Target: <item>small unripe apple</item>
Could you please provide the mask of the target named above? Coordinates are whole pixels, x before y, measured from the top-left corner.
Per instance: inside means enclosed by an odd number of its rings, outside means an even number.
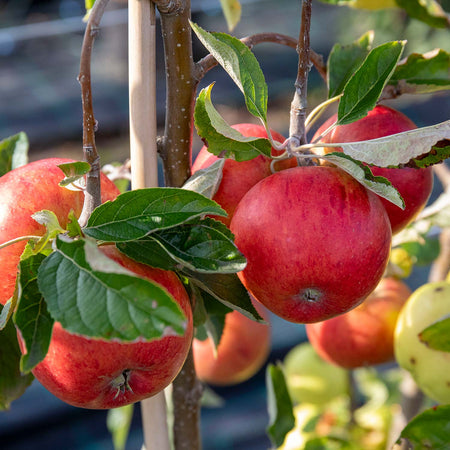
[[[310,343],[306,342],[298,345],[289,351],[284,360],[284,371],[289,392],[293,401],[297,403],[303,403],[322,404],[327,403],[338,396],[348,393],[348,374],[346,370],[329,363],[319,356]]]
[[[224,165],[223,169],[221,182],[213,198],[228,213],[228,217],[214,217],[229,226],[230,222],[238,203],[249,189],[262,179],[272,174],[271,167],[271,159],[262,155],[260,155],[253,159],[246,161],[237,161],[227,158]],[[246,137],[250,136],[263,138],[267,138],[267,132],[263,126],[249,123],[242,123],[231,126]],[[205,145],[200,151],[195,160],[192,167],[192,173],[210,166],[214,162],[218,160],[218,157],[208,151]],[[295,158],[290,159],[278,162],[274,165],[276,170],[281,170],[297,165]],[[278,142],[283,143],[286,139],[280,134],[271,130],[273,139]],[[275,155],[281,153],[272,148],[272,154]]]
[[[335,167],[325,166],[287,168],[260,181],[243,197],[234,214],[230,228],[235,236],[235,243],[247,259],[247,267],[237,274],[249,292],[272,312],[291,322],[306,323],[321,321],[346,312],[361,303],[377,285],[383,274],[389,258],[391,233],[388,217],[379,198],[343,171]]]
[[[381,198],[389,217],[393,234],[398,232],[409,224],[425,206],[431,193],[433,185],[433,175],[431,167],[421,169],[407,168],[385,168],[369,166],[374,175],[387,178],[399,192],[405,201],[405,209],[403,210],[385,199]],[[382,105],[378,105],[363,118],[346,125],[339,125],[323,137],[319,142],[328,143],[339,143],[356,142],[374,139],[411,130],[418,127],[404,114],[394,109]],[[337,120],[337,115],[334,115],[325,122],[314,135],[313,140],[317,138]],[[324,152],[343,151],[339,148],[325,148]]]
[[[35,161],[15,169],[0,177],[0,244],[22,236],[34,235],[39,236],[45,234],[45,227],[37,222],[31,217],[34,213],[44,209],[54,211],[62,227],[66,227],[69,211],[73,210],[76,216],[80,215],[85,197],[82,191],[73,191],[59,186],[58,183],[64,179],[64,174],[57,165],[74,161],[62,158],[49,158]],[[26,244],[25,240],[0,249],[0,273],[2,281],[0,285],[0,303],[4,305],[14,292],[18,263]],[[117,187],[102,173],[101,180],[102,201],[114,200],[120,192]]]
[[[238,311],[232,311],[226,315],[224,329],[218,346],[214,355],[214,345],[211,339],[201,340],[193,338],[193,353],[196,372],[199,379],[209,384],[225,386],[244,382],[256,374],[262,367],[266,361],[270,350],[271,340],[271,334],[270,323],[259,323],[246,317]],[[269,321],[269,316],[260,305],[256,305],[258,311],[267,322]]]
[[[425,394],[437,402],[446,404],[450,402],[450,353],[433,349],[429,347],[419,339],[419,333],[432,324],[447,317],[450,311],[450,283],[446,281],[425,284],[416,290],[410,297],[399,315],[395,331],[395,356],[399,365],[410,372],[416,383]]]
[[[173,272],[166,271],[135,262],[121,253],[113,246],[99,247],[105,255],[136,274],[155,282],[167,290],[186,315],[186,327],[184,335],[169,335],[150,341],[140,341],[127,343],[90,338],[67,332],[57,321],[54,325],[51,341],[47,355],[32,371],[37,380],[48,390],[63,401],[74,406],[92,409],[110,409],[142,400],[156,394],[169,385],[180,371],[190,347],[193,334],[193,321],[189,298],[181,282]]]
[[[355,368],[379,364],[391,361],[394,357],[394,331],[398,315],[411,293],[410,289],[405,283],[398,279],[389,277],[383,279],[371,294],[356,308],[346,313],[325,321],[306,325],[308,339],[320,356],[330,363],[346,368]]]

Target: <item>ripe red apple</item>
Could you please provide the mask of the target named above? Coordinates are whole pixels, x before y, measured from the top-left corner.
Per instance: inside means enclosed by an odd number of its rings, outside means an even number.
[[[271,159],[262,155],[260,155],[251,160],[239,162],[228,158],[225,162],[223,169],[223,176],[219,187],[213,198],[228,214],[228,217],[214,217],[229,226],[232,217],[237,205],[246,192],[253,186],[262,179],[272,174],[270,166]],[[200,151],[195,160],[192,167],[192,173],[209,166],[219,158],[208,151],[205,145]],[[245,136],[250,136],[268,138],[266,131],[263,126],[247,123],[243,123],[231,126]],[[276,170],[281,170],[298,165],[293,158],[275,163]],[[285,138],[275,131],[271,131],[273,138],[278,142],[283,143]],[[272,154],[275,155],[281,153],[272,148]]]
[[[192,314],[188,295],[178,277],[172,272],[154,268],[135,262],[121,253],[114,246],[100,247],[107,256],[138,275],[156,282],[166,289],[177,302],[187,317],[185,334],[181,336],[169,335],[157,340],[126,343],[93,339],[70,333],[63,329],[59,323],[55,323],[48,353],[43,361],[31,371],[44,387],[62,400],[74,406],[93,409],[108,409],[139,401],[158,393],[172,382],[183,365],[191,344],[193,332]]]
[[[209,337],[203,341],[193,338],[193,353],[196,372],[199,379],[209,384],[226,386],[244,382],[256,374],[261,368],[267,359],[270,350],[271,340],[270,324],[259,323],[246,317],[238,311],[232,311],[226,315],[223,333],[215,356],[213,351],[214,345]],[[263,311],[261,305],[256,305],[258,311],[267,323],[269,319],[267,312]]]
[[[393,233],[395,234],[409,224],[425,206],[431,193],[433,185],[433,176],[431,167],[423,169],[406,168],[396,169],[385,168],[370,166],[373,175],[386,177],[400,193],[405,201],[405,210],[401,209],[385,199],[381,198],[389,217]],[[414,129],[416,125],[406,116],[402,113],[389,107],[379,105],[369,112],[367,116],[350,124],[338,126],[322,138],[320,142],[329,143],[337,143],[356,142],[378,138]],[[323,124],[314,135],[313,140],[318,137],[337,120],[337,115],[334,115]],[[342,151],[338,148],[326,148],[325,152]]]
[[[264,305],[274,313],[291,322],[305,323],[321,321],[346,312],[363,301],[380,281],[388,261],[391,241],[391,229],[386,212],[378,197],[339,168],[328,166],[314,166],[287,169],[267,177],[254,186],[243,198],[236,209],[230,227],[235,236],[235,243],[247,259],[247,267],[238,274],[245,287]]]
[[[398,315],[411,294],[409,287],[398,278],[383,278],[377,287],[367,298],[364,302],[354,309],[346,313],[325,321],[306,325],[306,329],[309,341],[321,357],[327,361],[345,368],[354,368],[385,363],[394,359],[394,332]]]
[[[0,244],[25,235],[34,235],[39,236],[45,234],[45,227],[34,220],[31,216],[36,212],[44,209],[53,211],[59,219],[61,226],[65,227],[70,210],[73,209],[76,216],[80,215],[84,200],[84,194],[80,191],[71,191],[57,184],[65,177],[57,165],[73,161],[69,159],[57,158],[49,158],[36,161],[17,168],[7,173],[0,178]],[[18,262],[27,242],[23,241],[0,249],[0,271],[2,282],[0,286],[0,303],[4,305],[14,292]],[[112,181],[102,174],[101,179],[102,201],[113,200],[120,192]]]

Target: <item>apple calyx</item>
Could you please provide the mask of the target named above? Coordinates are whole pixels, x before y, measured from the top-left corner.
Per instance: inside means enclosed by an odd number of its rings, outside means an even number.
[[[308,302],[313,303],[317,302],[322,298],[323,294],[320,290],[313,288],[306,288],[302,290],[301,290],[297,297],[299,300]]]
[[[114,397],[115,400],[119,395],[120,394],[124,394],[126,390],[127,391],[134,392],[129,384],[129,378],[131,370],[130,369],[126,369],[118,376],[112,380],[111,385],[113,389],[117,389],[116,395]]]

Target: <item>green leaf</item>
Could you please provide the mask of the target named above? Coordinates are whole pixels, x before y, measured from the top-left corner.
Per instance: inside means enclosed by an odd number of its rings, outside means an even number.
[[[239,0],[220,0],[223,12],[228,26],[228,31],[232,31],[239,22],[241,17],[241,5]]]
[[[247,46],[238,39],[225,33],[209,33],[197,25],[191,22],[191,26],[199,39],[208,50],[229,75],[244,95],[247,108],[250,113],[256,117],[260,118],[265,124],[267,121],[267,110],[268,90],[263,73],[256,58]]]
[[[15,168],[24,165],[28,163],[28,154],[29,144],[27,136],[25,133],[21,132],[0,141],[0,176],[2,176],[6,173]]]
[[[373,109],[387,82],[394,71],[402,53],[405,43],[404,41],[395,41],[383,44],[371,50],[362,64],[345,86],[338,108],[338,118],[337,125],[341,125],[351,123],[367,115],[368,112]]]
[[[125,450],[133,415],[134,408],[134,404],[131,404],[108,410],[107,417],[107,427],[112,436],[114,450]]]
[[[64,172],[65,178],[59,182],[59,185],[63,187],[70,185],[77,181],[89,172],[91,167],[89,163],[81,161],[75,161],[77,162],[64,163],[57,166]]]
[[[185,183],[182,187],[184,189],[193,191],[203,195],[208,198],[212,199],[216,192],[221,182],[223,169],[225,162],[225,158],[220,158],[209,166],[203,169],[197,170]]]
[[[423,22],[432,27],[439,28],[448,28],[450,24],[449,16],[442,8],[436,0],[396,0],[397,4],[406,11],[409,16]]]
[[[29,374],[21,374],[19,366],[20,366],[21,351],[17,339],[17,331],[12,321],[8,321],[4,329],[0,331],[0,410],[9,409],[11,402],[21,396],[34,379],[33,375]],[[0,305],[0,311],[4,307]]]
[[[398,64],[388,83],[392,85],[397,85],[401,92],[415,94],[419,94],[432,93],[438,91],[450,89],[450,80],[449,76],[450,64],[450,54],[441,49],[436,49],[425,54],[412,53],[406,60]]]
[[[266,384],[268,401],[269,423],[267,430],[270,439],[277,448],[282,445],[288,432],[294,428],[295,424],[295,418],[293,412],[293,405],[287,387],[285,378],[281,366],[277,365],[269,364],[266,371]]]
[[[87,227],[83,230],[86,235],[98,240],[109,242],[124,242],[139,239],[153,232],[177,226],[204,215],[211,215],[226,216],[226,212],[216,203],[198,193],[178,188],[149,188],[130,191],[119,195],[114,201],[105,203],[94,210],[88,222]]]
[[[36,243],[32,245],[31,249],[33,254],[36,254],[40,252],[49,244],[50,240],[54,239],[58,234],[65,232],[65,231],[61,226],[57,217],[55,213],[51,211],[47,210],[42,210],[33,214],[32,218],[40,224],[46,226],[46,232]]]
[[[118,248],[133,259],[153,266],[152,261],[152,252],[165,259],[164,268],[173,270],[185,267],[191,270],[206,273],[235,273],[244,269],[246,265],[246,260],[236,247],[233,241],[233,236],[227,227],[220,222],[213,219],[206,218],[198,222],[186,224],[169,229],[154,233],[139,240],[117,244]]]
[[[13,302],[13,300],[11,297],[3,306],[0,313],[0,331],[4,329],[7,323],[11,317],[13,315],[16,302]]]
[[[410,448],[415,450],[430,449],[436,450],[441,449],[447,449],[450,441],[450,421],[448,420],[450,416],[450,405],[439,405],[424,411],[409,422],[403,430],[397,442],[399,445],[402,439],[407,439]]]
[[[421,242],[407,242],[402,244],[401,247],[407,251],[410,255],[414,257],[414,263],[416,266],[423,267],[429,266],[436,259],[440,252],[440,243],[438,238],[434,237],[430,237],[422,236]]]
[[[390,201],[402,209],[406,208],[404,202],[400,194],[397,189],[393,187],[391,183],[386,178],[378,176],[374,176],[369,168],[358,161],[353,159],[350,156],[337,152],[326,154],[323,158],[331,162],[354,177],[354,178],[368,189],[374,192],[378,195]]]
[[[446,352],[450,352],[450,316],[433,323],[422,331],[419,335],[419,339],[425,344],[432,349]]]
[[[222,158],[232,158],[238,161],[244,161],[252,159],[261,154],[270,157],[272,147],[270,141],[264,138],[248,137],[243,136],[240,132],[229,126],[215,109],[210,99],[212,84],[200,92],[196,102],[194,114],[195,125],[198,133],[208,148],[208,151]]]
[[[369,31],[351,44],[347,45],[335,44],[330,53],[327,63],[327,81],[329,90],[328,95],[329,98],[335,97],[343,92],[345,86],[354,73],[367,56],[372,46],[374,35],[374,31]]]
[[[424,167],[444,160],[449,156],[450,148],[450,120],[438,124],[407,131],[367,141],[333,144],[333,146],[341,147],[344,153],[359,161],[372,165],[383,167],[394,167],[407,164],[412,167]]]
[[[165,289],[147,279],[140,278],[107,257],[97,248],[96,244],[88,240],[71,241],[67,238],[59,236],[56,241],[56,250],[42,262],[38,272],[38,285],[46,301],[51,316],[70,332],[97,338],[111,339],[115,338],[126,341],[139,339],[152,340],[170,334],[183,334],[186,326],[186,318],[178,305]]]

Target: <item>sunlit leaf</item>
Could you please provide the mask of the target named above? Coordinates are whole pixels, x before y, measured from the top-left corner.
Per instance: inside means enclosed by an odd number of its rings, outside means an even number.
[[[222,179],[222,173],[225,162],[225,158],[220,158],[209,166],[203,169],[197,170],[186,182],[182,187],[187,190],[191,190],[201,194],[208,198],[212,199],[215,194],[216,193]]]
[[[28,154],[29,144],[27,135],[22,132],[4,139],[0,141],[0,176],[1,176],[13,169],[28,163]]]
[[[241,17],[241,5],[239,0],[220,0],[220,1],[225,18],[227,22],[229,32],[232,31],[239,22]]]
[[[125,450],[126,445],[133,416],[134,404],[132,404],[108,410],[107,417],[107,427],[112,436],[114,450]]]

